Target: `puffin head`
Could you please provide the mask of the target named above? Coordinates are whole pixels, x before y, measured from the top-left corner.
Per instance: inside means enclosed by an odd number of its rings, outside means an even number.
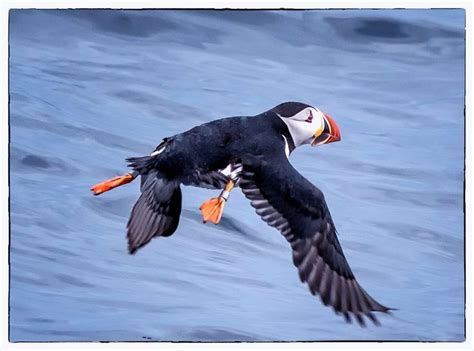
[[[297,102],[285,102],[272,109],[277,115],[287,126],[290,134],[296,147],[306,144],[310,144],[313,146],[331,143],[342,140],[338,126],[330,116],[316,108],[306,104]]]

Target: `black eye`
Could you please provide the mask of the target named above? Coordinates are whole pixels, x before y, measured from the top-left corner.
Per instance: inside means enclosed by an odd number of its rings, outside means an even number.
[[[309,114],[305,121],[305,122],[312,123],[313,119],[312,111],[310,110],[309,109]]]

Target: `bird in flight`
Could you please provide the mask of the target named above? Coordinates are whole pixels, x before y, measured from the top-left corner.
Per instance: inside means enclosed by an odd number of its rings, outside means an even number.
[[[180,218],[182,194],[180,184],[222,190],[219,196],[204,202],[200,208],[204,222],[219,223],[226,202],[233,188],[239,187],[262,220],[279,231],[291,245],[293,262],[297,268],[301,281],[307,283],[312,294],[319,295],[324,305],[329,305],[349,323],[354,318],[364,327],[366,317],[379,326],[375,312],[388,313],[391,309],[377,302],[359,285],[345,257],[337,236],[337,232],[322,192],[295,170],[288,160],[289,155],[297,147],[308,144],[315,146],[339,141],[341,137],[338,126],[330,116],[317,108],[300,102],[286,102],[256,116],[230,117],[209,122],[195,127],[183,133],[164,138],[150,155],[126,159],[133,171],[124,175],[107,180],[92,187],[93,195],[98,195],[118,186],[128,183],[141,176],[141,194],[133,208],[127,226],[128,250],[132,254],[156,237],[169,237],[176,231]]]

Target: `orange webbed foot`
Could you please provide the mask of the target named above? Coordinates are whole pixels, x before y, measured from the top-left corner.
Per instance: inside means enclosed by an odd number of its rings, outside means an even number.
[[[201,212],[203,217],[203,223],[207,223],[208,220],[215,224],[219,223],[223,213],[224,206],[235,184],[234,180],[230,179],[226,184],[225,188],[217,198],[212,198],[204,202],[200,207]]]
[[[216,198],[212,198],[204,202],[200,207],[203,219],[203,223],[210,221],[215,224],[219,223],[222,216],[223,211],[226,200],[220,196]]]
[[[135,177],[131,174],[129,173],[124,175],[115,177],[100,183],[93,185],[90,190],[94,192],[94,195],[99,195],[105,192],[122,185],[131,182],[134,178]]]

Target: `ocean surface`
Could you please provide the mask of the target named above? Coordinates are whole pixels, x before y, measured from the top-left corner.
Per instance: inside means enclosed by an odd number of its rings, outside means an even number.
[[[166,341],[432,340],[464,341],[464,235],[463,212],[464,148],[464,10],[345,10],[236,12],[222,11],[14,10],[10,12],[10,252],[10,341]],[[333,117],[341,129],[342,142],[314,148],[300,147],[290,158],[294,167],[324,192],[347,258],[361,285],[381,303],[399,309],[390,315],[380,315],[381,327],[347,324],[300,283],[287,241],[274,229],[262,222],[238,189],[232,193],[220,225],[202,224],[198,206],[219,191],[183,187],[183,210],[179,228],[172,237],[156,239],[132,257],[126,251],[125,228],[131,208],[140,193],[138,181],[95,198],[89,189],[92,184],[126,172],[125,157],[149,154],[164,137],[179,133],[204,122],[227,116],[255,115],[289,99],[313,104]]]

